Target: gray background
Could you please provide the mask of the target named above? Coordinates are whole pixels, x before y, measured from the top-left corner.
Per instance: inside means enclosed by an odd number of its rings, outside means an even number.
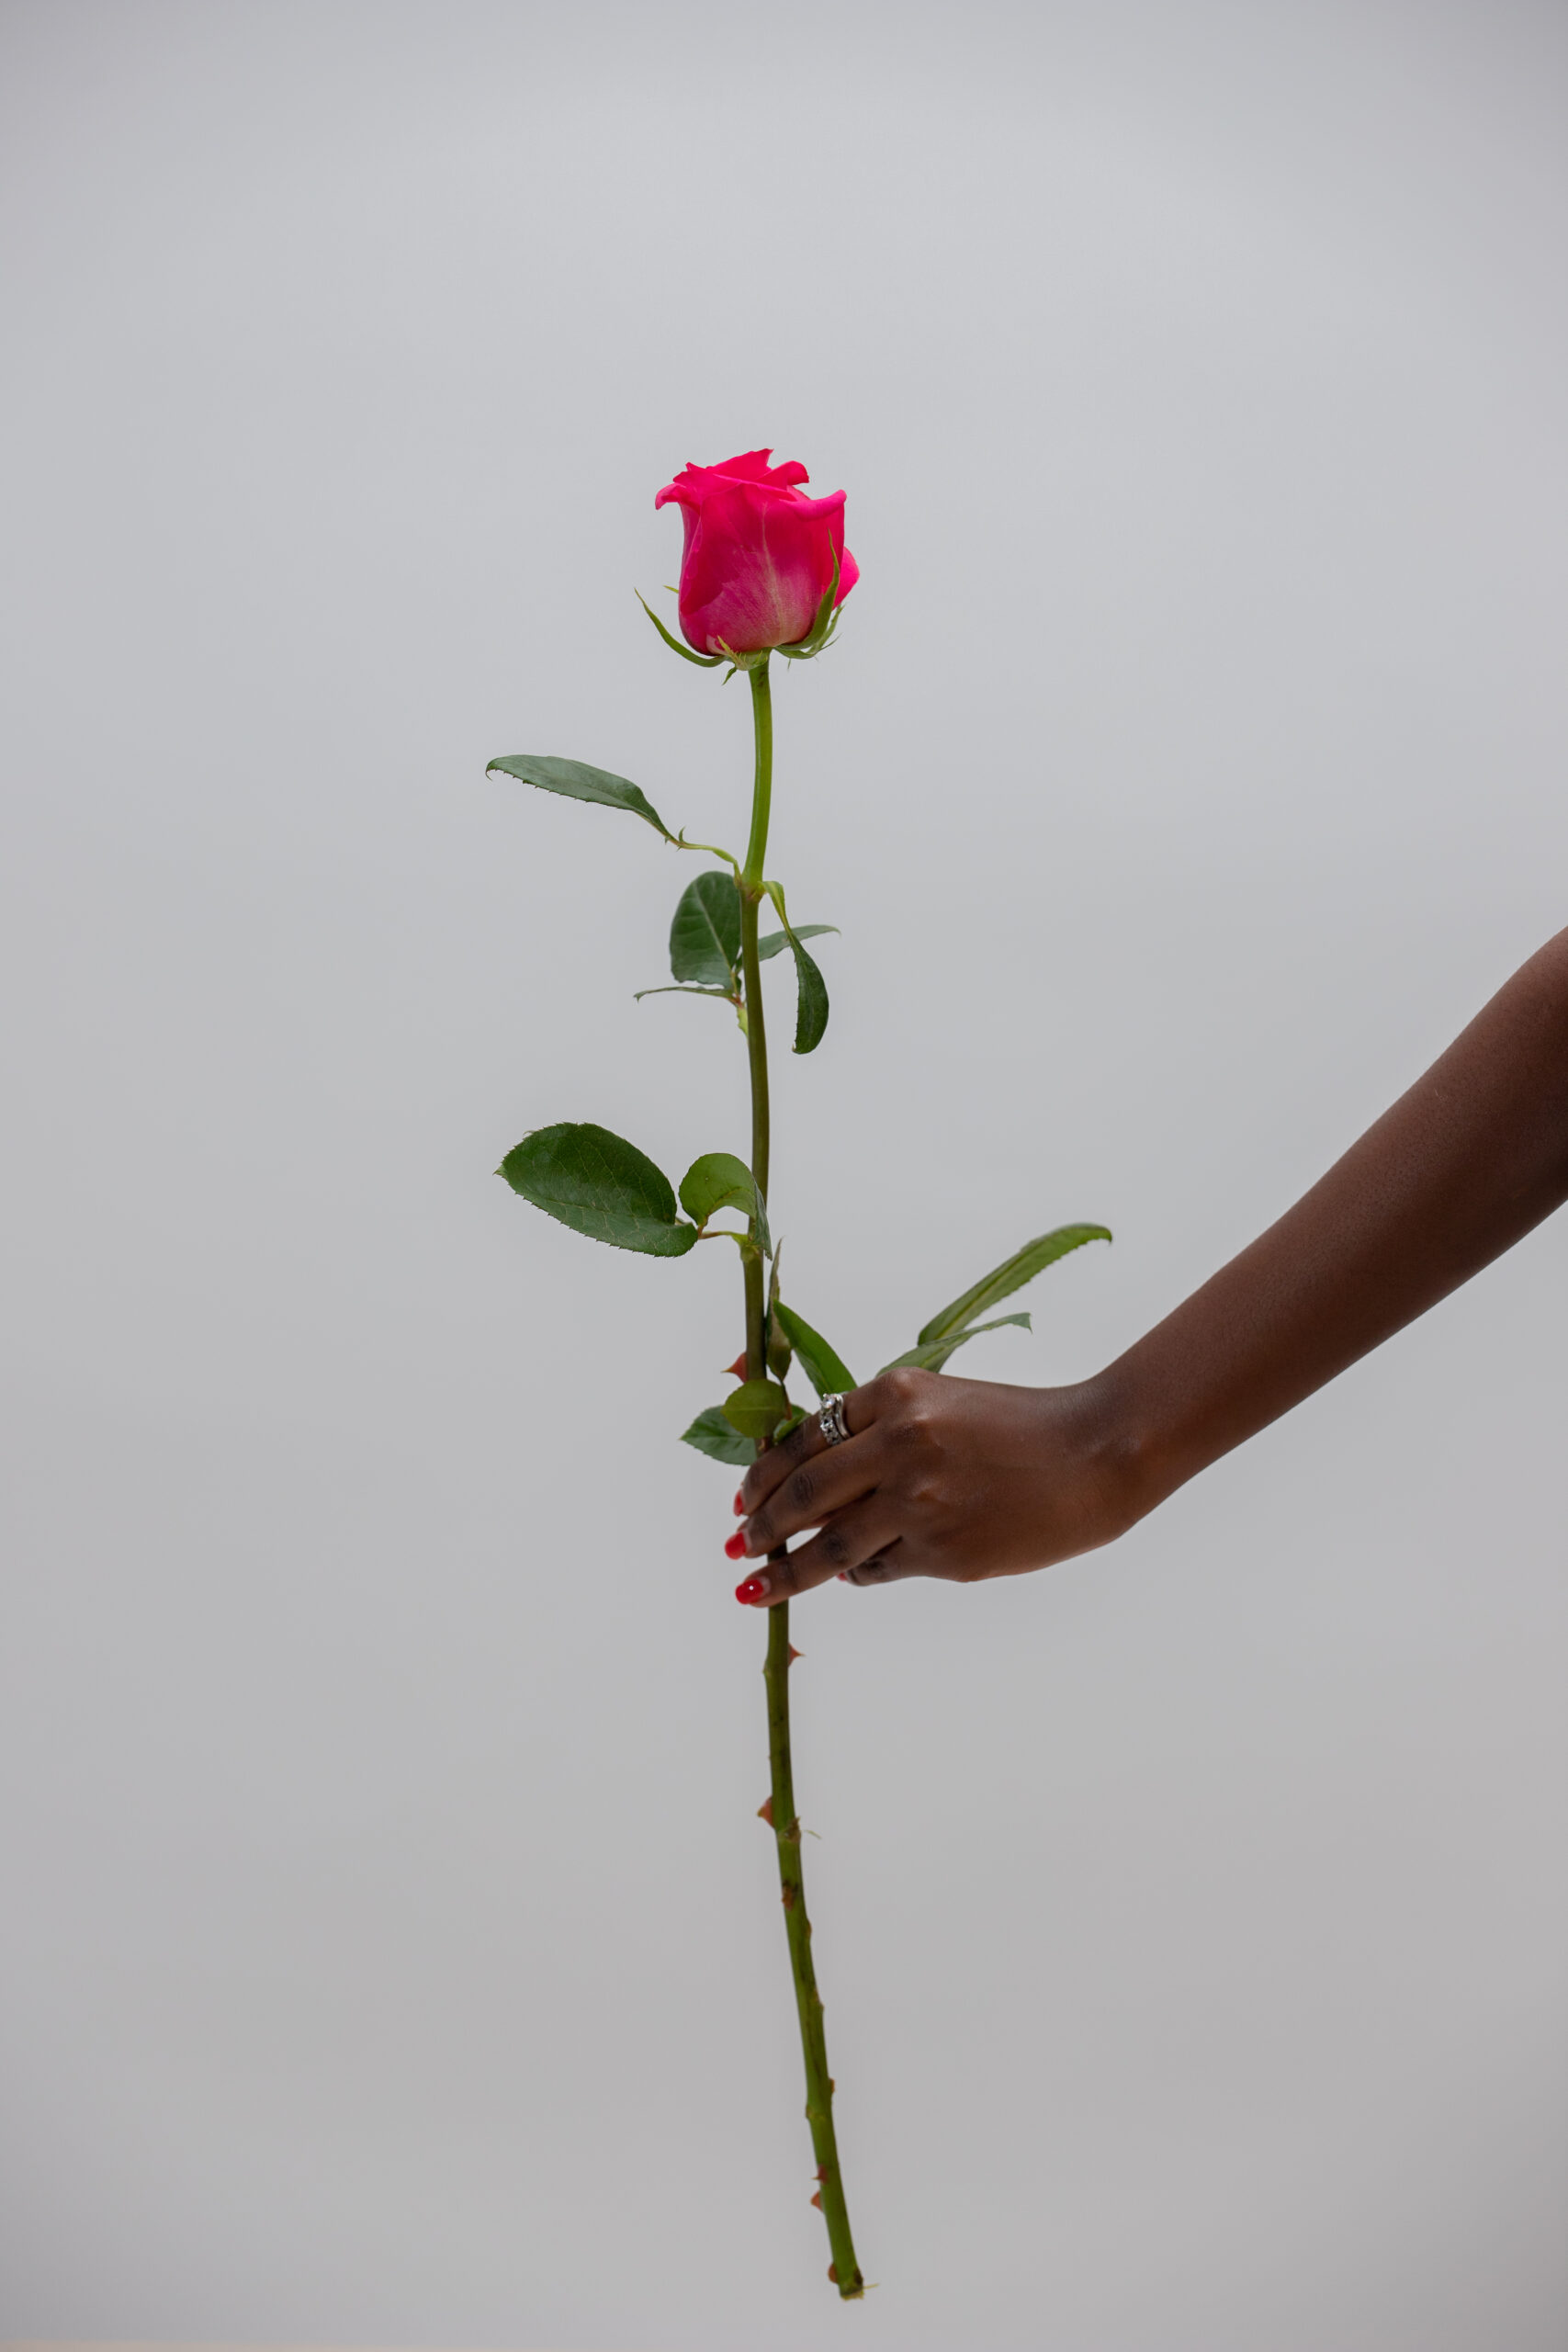
[[[1068,1380],[1101,1364],[1292,1200],[1564,916],[1564,20],[1536,6],[692,6],[52,4],[4,12],[6,1193],[3,2323],[15,2334],[564,2346],[573,2352],[1549,2352],[1566,2329],[1563,1488],[1568,1228],[1560,1223],[1100,1556],[991,1589],[829,1590],[800,1611],[799,1769],[845,2156],[871,2301],[846,2313],[826,2286],[768,1838],[758,1625],[729,1600],[728,1476],[672,1442],[739,1339],[728,1253],[669,1266],[594,1250],[515,1203],[490,1170],[527,1125],[596,1116],[670,1165],[744,1140],[742,1062],[722,1012],[649,1001],[683,865],[637,825],[483,778],[493,752],[564,751],[630,774],[699,837],[739,837],[749,758],[745,696],[673,662],[631,600],[675,575],[678,528],[651,495],[680,464],[767,442],[844,488],[863,578],[833,658],[781,683],[775,865],[799,918],[835,921],[826,1046],[779,1069],[774,1198],[800,1306],[863,1368],[1029,1233],[1092,1216],[1118,1235],[1042,1281],[1036,1336],[988,1340],[976,1373]]]

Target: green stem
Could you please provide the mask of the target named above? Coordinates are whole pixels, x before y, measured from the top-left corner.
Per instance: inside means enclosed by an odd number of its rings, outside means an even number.
[[[771,804],[773,731],[768,667],[766,662],[750,672],[756,752],[751,828],[745,869],[740,878],[741,948],[751,1108],[751,1170],[764,1204],[768,1193],[770,1153],[770,1108],[765,1023],[759,954],[759,915]],[[748,1379],[766,1378],[764,1268],[760,1250],[745,1252],[746,1338]]]
[[[807,2096],[806,2109],[817,2166],[818,2192],[833,2257],[829,2274],[844,2301],[862,2297],[865,2287],[855,2256],[837,2149],[832,2107],[834,2085],[829,2073],[822,2003],[815,1976],[802,1871],[800,1825],[795,1810],[790,1741],[788,1677],[794,1654],[789,1636],[788,1602],[781,1602],[771,1611],[764,1677],[767,1688],[772,1781],[771,1807],[778,1850],[781,1893],[804,2057]]]
[[[768,1702],[772,1819],[777,1846],[782,1903],[803,2049],[808,2122],[817,2165],[818,2191],[833,2256],[830,2275],[845,2301],[863,2295],[863,2280],[856,2262],[838,2157],[821,2000],[816,1982],[801,1860],[801,1834],[794,1800],[787,1679],[792,1657],[787,1601],[771,1610],[764,1674]],[[741,947],[752,1114],[751,1170],[763,1199],[767,1199],[771,1137],[765,1028],[758,946],[759,917],[771,807],[773,734],[768,666],[765,662],[750,672],[757,760],[751,828],[741,887]],[[747,1366],[749,1378],[766,1377],[764,1267],[760,1250],[745,1252]]]
[[[773,727],[769,663],[765,661],[749,673],[752,696],[755,742],[755,765],[751,826],[741,885],[753,895],[760,893],[763,876],[771,807],[773,752]]]

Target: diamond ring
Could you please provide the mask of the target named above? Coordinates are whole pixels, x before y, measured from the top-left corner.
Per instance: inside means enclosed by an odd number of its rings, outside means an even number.
[[[844,1396],[840,1393],[835,1393],[824,1397],[818,1417],[818,1424],[827,1445],[833,1446],[841,1443],[851,1435],[844,1414]]]

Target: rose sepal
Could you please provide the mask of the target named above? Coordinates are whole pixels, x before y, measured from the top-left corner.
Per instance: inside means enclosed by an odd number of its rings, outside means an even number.
[[[717,640],[723,650],[720,656],[712,657],[715,661],[723,660],[729,663],[725,683],[738,672],[750,672],[765,668],[773,650],[783,649],[764,648],[747,652],[736,651],[722,638]]]
[[[640,594],[634,589],[637,600],[670,650],[694,665],[708,668],[718,666],[724,656],[701,654],[681,642],[671,634]]]

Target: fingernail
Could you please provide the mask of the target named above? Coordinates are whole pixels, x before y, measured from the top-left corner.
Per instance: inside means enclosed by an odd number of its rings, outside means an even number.
[[[742,1581],[736,1589],[735,1596],[738,1601],[746,1604],[753,1604],[765,1598],[770,1589],[770,1581],[766,1576],[755,1575]]]
[[[747,1540],[743,1530],[737,1529],[726,1541],[723,1548],[727,1556],[733,1561],[744,1558],[747,1549]]]
[[[743,1495],[739,1489],[735,1496],[732,1508],[736,1516],[743,1516],[745,1512]]]
[[[847,1572],[837,1572],[837,1580],[841,1581],[848,1581],[848,1577]]]

